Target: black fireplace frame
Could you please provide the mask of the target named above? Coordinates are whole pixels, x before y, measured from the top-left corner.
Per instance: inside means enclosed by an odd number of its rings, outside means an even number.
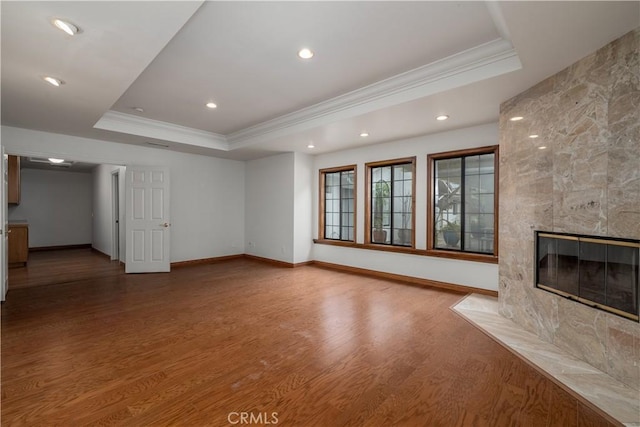
[[[580,243],[607,245],[607,251],[609,246],[632,248],[631,251],[636,251],[636,260],[640,260],[640,240],[596,236],[535,230],[534,233],[534,273],[535,287],[583,304],[598,309],[612,313],[634,321],[639,322],[640,298],[640,263],[636,261],[635,271],[636,289],[631,291],[635,293],[635,313],[612,307],[604,303],[594,301],[580,294],[580,285],[576,284],[578,288],[577,294],[561,290],[541,283],[540,274],[540,270],[544,270],[539,259],[539,251],[540,237],[544,238],[577,241],[578,254],[573,267],[578,270],[574,273],[578,278],[580,283],[581,277],[581,266],[584,259],[580,258]],[[609,277],[607,271],[609,267],[609,260],[605,261],[605,276],[607,281]],[[588,264],[591,261],[584,261]],[[559,251],[554,255],[559,255]]]

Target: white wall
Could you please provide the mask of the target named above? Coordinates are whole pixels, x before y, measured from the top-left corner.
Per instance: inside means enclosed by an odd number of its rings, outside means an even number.
[[[113,248],[112,244],[113,240],[113,225],[112,174],[115,170],[119,172],[120,230],[119,260],[125,261],[125,245],[124,200],[125,167],[101,164],[96,166],[93,170],[92,178],[93,194],[92,207],[93,211],[92,234],[92,247],[105,254],[112,256]]]
[[[300,153],[295,153],[294,162],[294,255],[293,263],[299,263],[312,260],[313,242],[313,233],[314,225],[312,208],[313,210],[314,184],[314,160],[312,156]]]
[[[246,243],[245,252],[248,254],[290,263],[294,263],[294,199],[294,174],[295,156],[293,152],[246,162],[246,208],[245,229]]]
[[[52,170],[28,169],[22,168],[21,173],[21,201],[19,205],[9,207],[9,220],[26,220],[29,225],[29,248],[40,247],[73,245],[91,243],[92,235],[91,227],[92,181],[91,173],[86,173]]]
[[[426,249],[427,154],[498,144],[498,125],[493,123],[468,128],[375,145],[316,156],[314,170],[313,199],[313,224],[318,224],[318,169],[357,164],[357,195],[356,242],[364,243],[364,224],[365,206],[364,193],[365,163],[407,157],[416,156],[416,249]],[[313,256],[315,260],[439,281],[497,291],[498,287],[498,266],[494,264],[454,260],[442,258],[315,244],[313,250]],[[318,232],[317,227],[313,227],[313,236],[317,237]]]
[[[364,166],[366,162],[412,156],[417,156],[416,185],[416,248],[426,249],[426,156],[430,153],[497,144],[498,132],[496,123],[453,131],[311,157],[303,154],[288,153],[246,162],[241,162],[156,149],[7,127],[2,127],[2,141],[8,153],[45,157],[54,156],[89,162],[126,165],[167,165],[171,170],[172,252],[171,261],[180,261],[244,253],[291,263],[303,262],[310,259],[488,289],[497,291],[498,265],[432,257],[312,244],[312,238],[317,236],[318,212],[318,169],[351,164],[358,164],[357,215],[357,242],[362,243],[364,239]]]
[[[245,199],[244,194],[245,162],[236,161],[118,143],[2,126],[2,141],[8,153],[45,157],[60,157],[72,160],[103,164],[130,165],[159,165],[169,167],[171,175],[171,261],[174,262],[244,253],[244,225]]]

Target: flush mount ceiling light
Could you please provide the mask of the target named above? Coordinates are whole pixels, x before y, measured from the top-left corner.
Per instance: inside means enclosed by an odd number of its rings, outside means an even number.
[[[212,109],[213,109],[217,108],[217,104],[216,104],[213,102],[209,102],[205,104],[207,108]]]
[[[79,31],[79,28],[76,26],[67,21],[65,21],[57,18],[52,21],[52,22],[54,26],[63,31],[69,35],[72,36],[76,35]]]
[[[307,148],[311,149],[315,148],[315,145],[313,143],[309,143],[307,146]]]
[[[441,121],[447,120],[450,117],[447,115],[438,115],[437,117],[436,115],[436,120]]]
[[[534,139],[539,137],[540,136],[536,134],[532,134],[528,136],[530,137],[528,138]]]
[[[511,121],[519,121],[523,119],[523,117],[521,116],[515,116],[508,119]]]
[[[363,132],[360,134],[361,135],[359,136],[364,138],[369,136],[369,133],[365,132]]]
[[[65,160],[64,159],[54,158],[48,158],[49,162],[53,163],[54,164],[60,164],[65,162]]]
[[[45,76],[44,78],[43,76],[43,80],[52,85],[56,87],[58,87],[65,83],[61,80],[53,77],[47,76]]]
[[[539,150],[543,150],[547,148],[546,146],[539,146],[538,148]]]
[[[133,107],[133,110],[138,111],[136,112],[143,113],[144,111],[145,110],[141,107]]]
[[[299,51],[298,52],[298,56],[303,59],[309,59],[313,57],[314,56],[314,52],[307,48],[304,48]]]

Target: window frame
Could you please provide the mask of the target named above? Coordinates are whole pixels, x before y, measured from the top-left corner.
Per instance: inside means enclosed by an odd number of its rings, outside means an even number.
[[[318,240],[328,243],[350,245],[355,244],[357,237],[357,194],[358,190],[357,185],[357,165],[355,164],[329,168],[319,169],[319,194],[318,227]],[[353,233],[354,239],[352,240],[330,239],[325,237],[325,208],[326,196],[325,192],[326,176],[327,173],[345,172],[346,171],[353,171],[353,194],[354,198],[353,225]]]
[[[396,250],[414,250],[416,246],[416,231],[415,227],[416,211],[416,156],[408,157],[382,161],[370,162],[365,164],[365,222],[364,227],[365,231],[364,240],[364,244],[374,247],[392,251]],[[372,210],[371,206],[373,201],[371,193],[371,178],[372,168],[401,165],[404,164],[411,164],[412,170],[412,184],[411,211],[412,215],[411,222],[411,246],[373,242],[371,226],[372,222]],[[389,196],[393,199],[393,193]]]
[[[426,251],[428,255],[455,259],[472,261],[497,262],[499,254],[499,145],[488,146],[430,154],[427,157],[427,247]],[[435,231],[435,161],[440,160],[472,156],[484,154],[494,154],[494,227],[493,254],[488,254],[469,252],[461,250],[449,249],[440,249],[435,247],[436,240]]]

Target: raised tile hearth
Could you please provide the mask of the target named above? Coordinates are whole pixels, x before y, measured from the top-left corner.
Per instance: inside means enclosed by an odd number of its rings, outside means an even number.
[[[499,314],[499,304],[497,298],[472,293],[455,305],[452,309],[500,343],[529,362],[538,369],[573,391],[624,425],[634,427],[640,427],[640,392],[629,387],[603,372],[571,355],[554,345],[542,340],[532,333],[525,330],[515,323]]]

